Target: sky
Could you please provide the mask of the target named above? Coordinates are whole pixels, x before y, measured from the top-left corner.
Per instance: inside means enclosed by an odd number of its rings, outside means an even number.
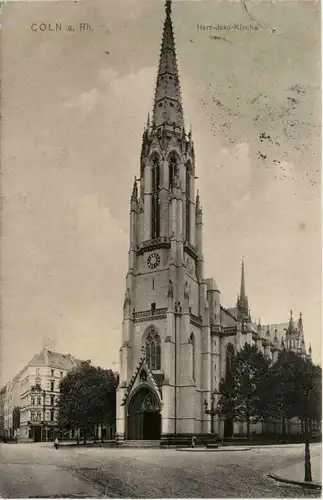
[[[2,136],[1,349],[1,385],[16,374],[44,344],[82,359],[91,359],[93,364],[118,369],[125,277],[127,272],[129,237],[129,203],[134,176],[139,176],[141,141],[147,115],[152,109],[164,14],[164,2],[160,0],[92,0],[75,2],[13,2],[4,5],[2,17]],[[239,290],[241,258],[245,261],[246,288],[253,317],[263,324],[287,322],[291,308],[296,318],[302,311],[306,342],[312,344],[314,362],[321,360],[321,200],[320,5],[314,1],[262,1],[174,0],[172,12],[186,128],[191,126],[195,145],[197,182],[204,214],[204,253],[206,277],[214,277],[221,290],[222,304],[226,307],[234,307]],[[89,24],[92,29],[80,31],[80,22]],[[213,25],[213,30],[198,29],[197,25]],[[62,31],[55,31],[56,23],[62,23]],[[234,26],[229,30],[220,29],[219,25]],[[45,31],[39,31],[41,22],[47,26]]]

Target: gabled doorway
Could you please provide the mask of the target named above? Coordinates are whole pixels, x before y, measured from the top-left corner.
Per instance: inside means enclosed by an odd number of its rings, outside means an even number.
[[[149,388],[145,387],[137,391],[131,399],[128,406],[127,425],[126,440],[159,440],[161,436],[161,417],[159,401],[156,395]]]

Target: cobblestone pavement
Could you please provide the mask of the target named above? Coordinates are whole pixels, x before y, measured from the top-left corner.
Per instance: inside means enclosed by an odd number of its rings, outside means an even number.
[[[190,453],[185,451],[150,449],[122,449],[77,447],[73,448],[61,448],[56,451],[51,447],[43,447],[37,444],[13,445],[6,444],[0,447],[0,491],[2,497],[41,496],[99,496],[113,498],[168,498],[173,497],[192,498],[258,498],[279,497],[283,498],[320,497],[320,492],[280,483],[268,478],[267,474],[302,461],[303,457],[303,446],[293,445],[287,448],[257,448],[246,451],[211,453]],[[321,452],[320,445],[314,445],[311,450],[312,456],[319,456]]]

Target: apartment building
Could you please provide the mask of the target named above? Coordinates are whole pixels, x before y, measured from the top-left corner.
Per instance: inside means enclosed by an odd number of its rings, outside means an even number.
[[[59,396],[59,381],[71,370],[79,366],[82,361],[77,359],[70,354],[63,354],[52,351],[47,348],[43,348],[38,354],[35,354],[31,361],[16,375],[14,379],[6,384],[3,399],[3,425],[5,435],[9,437],[16,437],[20,442],[37,441],[45,441],[54,439],[55,434],[58,430],[57,409],[57,404]],[[13,427],[13,410],[15,406],[20,406],[20,428],[15,430]]]

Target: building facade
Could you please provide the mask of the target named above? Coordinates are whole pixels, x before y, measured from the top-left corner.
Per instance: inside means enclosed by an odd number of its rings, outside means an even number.
[[[57,408],[57,404],[59,396],[59,381],[71,370],[79,366],[83,362],[68,354],[63,354],[55,352],[44,347],[40,353],[36,354],[32,359],[15,377],[12,381],[8,382],[2,390],[4,394],[3,413],[4,427],[4,437],[15,437],[20,441],[24,442],[33,441],[45,441],[54,439],[54,435],[58,431]],[[15,407],[20,407],[20,427],[15,430],[13,424],[13,411]]]
[[[203,213],[199,193],[195,191],[195,156],[192,132],[186,133],[185,128],[171,14],[171,1],[167,0],[152,119],[148,119],[143,135],[140,165],[140,178],[134,182],[130,203],[130,236],[129,261],[123,310],[122,343],[120,350],[120,382],[117,394],[117,441],[161,439],[161,443],[169,443],[195,435],[208,435],[211,429],[211,417],[205,413],[204,402],[210,403],[211,395],[218,391],[220,382],[225,375],[228,358],[246,343],[256,343],[259,349],[274,362],[280,349],[289,348],[306,356],[302,317],[295,323],[291,313],[289,323],[264,326],[252,322],[245,287],[244,266],[242,262],[240,290],[236,306],[228,309],[222,305],[220,288],[213,278],[205,279],[203,249]],[[234,428],[217,421],[215,432],[221,435],[233,433]]]

